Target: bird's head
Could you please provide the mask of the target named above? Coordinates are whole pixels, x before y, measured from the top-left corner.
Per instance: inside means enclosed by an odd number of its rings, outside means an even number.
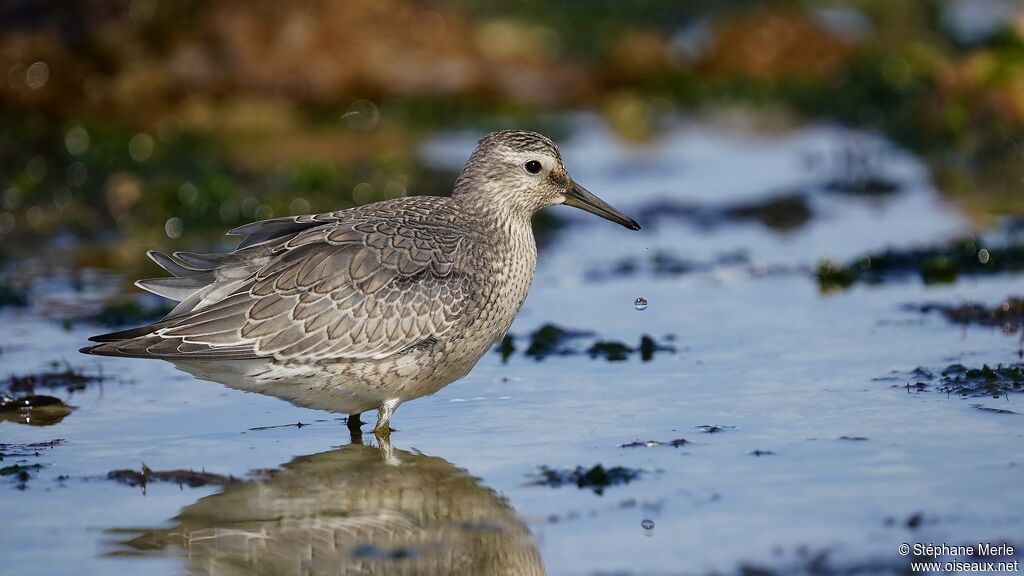
[[[456,181],[454,196],[470,196],[491,204],[509,208],[514,212],[528,216],[538,210],[551,205],[564,204],[587,211],[634,230],[640,230],[639,224],[578,184],[569,176],[557,147],[550,139],[536,132],[513,130],[491,132],[481,140]]]

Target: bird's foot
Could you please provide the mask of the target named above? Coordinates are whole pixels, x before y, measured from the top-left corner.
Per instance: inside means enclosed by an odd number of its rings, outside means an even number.
[[[378,411],[378,417],[374,432],[376,436],[388,437],[392,431],[397,431],[390,427],[389,423],[390,419],[400,402],[396,400],[385,401]]]

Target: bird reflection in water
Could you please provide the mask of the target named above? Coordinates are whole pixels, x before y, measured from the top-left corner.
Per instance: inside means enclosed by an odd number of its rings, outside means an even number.
[[[392,448],[387,437],[377,437],[378,447],[355,442],[331,451],[298,457],[280,468],[256,473],[252,480],[226,486],[223,492],[203,498],[182,510],[170,528],[129,532],[131,539],[119,543],[116,555],[160,554],[179,549],[185,553],[187,573],[210,575],[245,574],[390,574],[538,575],[546,573],[529,531],[506,499],[463,470],[440,458]],[[115,531],[120,540],[127,532]]]

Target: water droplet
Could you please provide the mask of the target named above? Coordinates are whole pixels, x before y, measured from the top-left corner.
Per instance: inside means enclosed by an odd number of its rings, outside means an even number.
[[[990,255],[987,249],[981,249],[978,254],[978,258],[980,263],[984,264],[988,263],[989,259],[990,259]]]
[[[648,519],[644,519],[641,523],[641,527],[646,530],[652,530],[655,526],[655,524],[653,520]]]
[[[639,311],[647,310],[648,305],[648,301],[642,297],[638,297],[634,302],[634,308]]]

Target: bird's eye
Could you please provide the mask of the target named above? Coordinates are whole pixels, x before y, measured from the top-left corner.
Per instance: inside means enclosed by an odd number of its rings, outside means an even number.
[[[526,171],[532,174],[536,174],[540,172],[542,168],[542,164],[536,160],[529,160],[524,166]]]

